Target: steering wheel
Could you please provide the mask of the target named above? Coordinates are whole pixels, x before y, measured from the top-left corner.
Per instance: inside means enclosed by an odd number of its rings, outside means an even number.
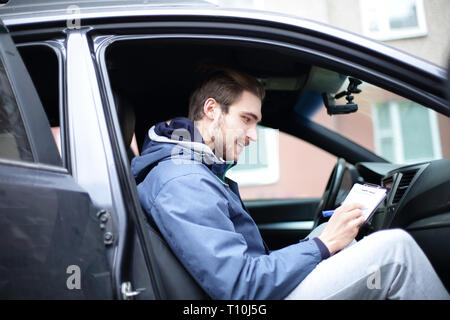
[[[336,200],[343,178],[346,166],[346,162],[344,158],[338,158],[329,179],[324,193],[322,197],[316,210],[313,229],[326,220],[322,215],[322,211],[327,210],[333,210],[335,205]]]

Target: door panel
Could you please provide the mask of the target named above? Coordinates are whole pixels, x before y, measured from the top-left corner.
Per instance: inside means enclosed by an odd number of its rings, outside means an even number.
[[[7,299],[108,299],[113,298],[110,268],[107,261],[103,234],[97,216],[98,210],[94,207],[88,194],[80,188],[68,171],[64,168],[50,129],[49,123],[37,94],[21,58],[0,19],[0,89],[2,93],[0,101],[0,149],[9,148],[8,153],[0,153],[0,298]]]
[[[0,163],[0,299],[112,299],[111,276],[106,258],[102,235],[96,215],[97,211],[92,205],[88,194],[81,190],[67,173],[52,171],[32,166],[26,167]]]
[[[305,238],[312,230],[315,211],[320,200],[315,198],[309,199],[269,200],[259,200],[245,201],[245,206],[257,224],[260,230],[262,236],[271,250],[278,249],[297,242],[301,239]]]

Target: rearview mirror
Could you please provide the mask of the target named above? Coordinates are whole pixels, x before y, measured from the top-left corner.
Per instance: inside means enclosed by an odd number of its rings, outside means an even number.
[[[328,93],[322,93],[323,101],[329,115],[340,114],[346,114],[356,112],[358,109],[358,105],[355,103],[353,103],[354,96],[351,94],[357,94],[362,91],[357,87],[363,82],[360,80],[349,76],[349,84],[347,90],[336,94],[334,96]],[[335,100],[346,96],[347,103],[344,105],[336,105]]]

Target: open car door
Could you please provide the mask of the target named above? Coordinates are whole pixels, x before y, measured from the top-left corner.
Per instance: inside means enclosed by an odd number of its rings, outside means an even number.
[[[20,56],[6,28],[0,20],[0,227],[0,299],[111,299],[115,297],[111,279],[111,272],[106,255],[103,233],[99,226],[98,213],[89,196],[75,181],[66,168],[64,168],[45,113],[36,91]]]

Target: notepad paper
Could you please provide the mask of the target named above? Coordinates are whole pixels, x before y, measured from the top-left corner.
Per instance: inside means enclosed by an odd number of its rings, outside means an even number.
[[[353,203],[357,203],[363,205],[363,215],[366,221],[386,196],[387,189],[377,186],[366,185],[355,183],[346,198],[342,204]]]

